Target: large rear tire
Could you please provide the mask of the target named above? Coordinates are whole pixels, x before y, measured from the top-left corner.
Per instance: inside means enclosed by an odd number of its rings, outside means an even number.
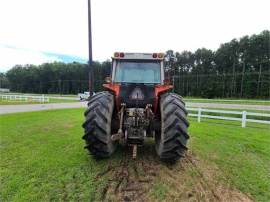
[[[180,96],[176,94],[171,93],[167,93],[160,96],[160,116],[161,128],[159,132],[156,132],[155,138],[156,144],[156,149],[157,153],[162,161],[174,163],[181,157],[183,157],[184,153],[187,149],[186,145],[189,138],[187,131],[189,124],[187,120],[187,112],[185,108],[185,104]]]
[[[110,156],[114,151],[116,147],[115,143],[111,139],[111,125],[112,117],[114,109],[114,99],[113,95],[108,92],[101,92],[96,94],[90,99],[88,103],[88,107],[84,114],[85,116],[85,121],[83,125],[84,131],[84,135],[82,138],[85,140],[86,144],[85,148],[87,148],[91,154],[98,158],[105,158]]]

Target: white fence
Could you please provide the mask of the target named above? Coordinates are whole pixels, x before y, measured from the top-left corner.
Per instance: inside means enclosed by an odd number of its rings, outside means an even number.
[[[259,117],[270,117],[270,114],[262,113],[257,113],[242,111],[234,111],[220,110],[216,110],[197,108],[187,108],[188,111],[192,111],[192,112],[196,111],[198,113],[189,113],[188,116],[197,117],[198,122],[201,122],[202,117],[203,118],[218,119],[227,120],[240,121],[242,124],[242,128],[246,127],[246,123],[249,122],[261,123],[266,124],[270,124],[270,121],[266,120],[254,119],[255,118],[250,119],[246,117],[248,116]],[[216,113],[221,114],[228,114],[241,115],[241,118],[225,116],[212,115],[204,114],[202,113],[204,112]]]
[[[40,96],[36,96],[20,95],[8,95],[4,94],[6,95],[0,95],[0,97],[2,100],[17,101],[23,101],[28,102],[26,101],[35,102],[49,102],[49,97],[45,97],[44,95]]]
[[[228,102],[233,102],[248,103],[270,103],[270,101],[266,100],[247,100],[241,99],[237,100],[231,99],[233,100],[229,99],[205,99],[201,98],[195,99],[191,98],[187,98],[183,100],[186,102],[191,101],[199,101],[197,102],[204,101],[209,101],[213,102],[214,101],[216,103],[223,102],[227,103],[226,102],[230,103]]]

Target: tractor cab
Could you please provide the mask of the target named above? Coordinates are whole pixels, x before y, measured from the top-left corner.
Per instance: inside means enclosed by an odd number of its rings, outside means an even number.
[[[116,103],[119,108],[122,103],[129,107],[145,108],[147,104],[152,106],[150,107],[157,107],[157,100],[156,100],[158,92],[159,94],[162,90],[166,91],[172,88],[172,86],[164,85],[164,53],[130,53],[116,52],[112,58],[112,67],[111,78],[109,84],[105,84],[104,87],[111,90],[115,93],[116,97]]]

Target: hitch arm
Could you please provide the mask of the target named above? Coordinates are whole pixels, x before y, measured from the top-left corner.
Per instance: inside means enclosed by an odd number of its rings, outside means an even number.
[[[123,129],[122,131],[123,125],[123,118],[125,106],[125,104],[123,104],[121,109],[119,113],[120,113],[120,119],[119,128],[117,133],[112,135],[111,137],[112,141],[114,141],[122,139],[124,136]]]

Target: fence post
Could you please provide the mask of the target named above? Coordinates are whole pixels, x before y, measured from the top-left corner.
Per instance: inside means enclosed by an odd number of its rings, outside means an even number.
[[[242,128],[245,128],[246,126],[246,116],[247,112],[245,111],[243,111],[242,114]]]
[[[198,111],[198,122],[201,122],[201,110],[203,109],[199,108]]]
[[[42,96],[42,101],[44,104],[45,99],[44,94]]]

